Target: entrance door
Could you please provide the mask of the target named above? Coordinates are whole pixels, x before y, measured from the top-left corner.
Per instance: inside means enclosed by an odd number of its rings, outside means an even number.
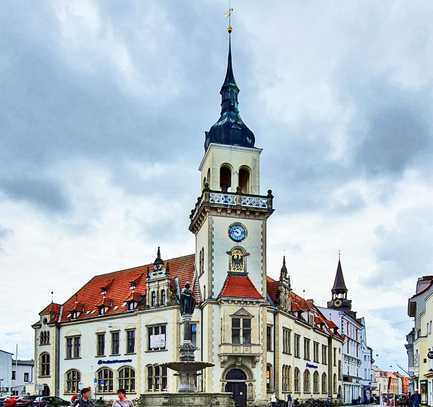
[[[247,400],[247,396],[246,375],[241,369],[232,369],[227,373],[225,378],[227,381],[225,388],[225,392],[230,392],[233,394],[233,398],[235,402],[236,407],[246,407]]]
[[[225,389],[226,392],[230,392],[233,394],[233,398],[235,402],[236,407],[246,407],[247,395],[247,387],[245,382],[227,382]]]

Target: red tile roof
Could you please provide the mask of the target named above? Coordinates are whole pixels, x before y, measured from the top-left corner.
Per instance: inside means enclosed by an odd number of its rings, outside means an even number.
[[[257,290],[247,275],[238,275],[228,274],[222,289],[218,297],[222,297],[254,299],[261,299],[263,298]]]
[[[48,314],[49,318],[48,322],[54,322],[58,320],[61,305],[56,303],[51,303],[43,309],[39,314],[41,316],[47,316]]]
[[[124,302],[131,296],[130,282],[135,282],[136,286],[134,292],[134,297],[137,298],[137,294],[145,294],[147,273],[152,264],[141,266],[100,275],[94,277],[87,283],[75,294],[63,304],[63,308],[61,322],[65,322],[69,320],[71,312],[77,308],[76,304],[80,304],[81,312],[77,320],[92,318],[98,316],[97,307],[103,303],[105,306],[108,299],[111,303],[105,315],[113,315],[127,312]],[[178,277],[180,287],[183,287],[188,280],[194,286],[194,258],[196,257],[193,254],[167,260],[165,264],[170,281]],[[105,301],[101,293],[101,288],[107,289]]]
[[[313,300],[307,300],[298,295],[292,291],[291,291],[289,295],[291,306],[291,311],[294,312],[309,312],[313,313],[314,317],[314,323],[315,327],[340,338],[343,337],[337,333],[333,330],[337,327],[333,321],[327,319],[314,304]],[[279,281],[277,281],[268,276],[267,279],[267,291],[268,295],[273,302],[276,303],[278,298],[278,291]]]

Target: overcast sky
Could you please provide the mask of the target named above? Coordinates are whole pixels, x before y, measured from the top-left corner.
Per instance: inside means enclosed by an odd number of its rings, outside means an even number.
[[[219,92],[226,70],[227,41],[224,14],[226,1],[205,0],[111,1],[3,1],[0,10],[0,348],[12,351],[18,343],[21,357],[32,357],[32,325],[54,291],[55,301],[62,302],[93,275],[152,262],[158,244],[165,258],[194,252],[193,236],[188,230],[188,217],[200,189],[198,166],[203,154],[204,132],[219,118]],[[417,277],[432,273],[433,207],[432,167],[433,1],[338,1],[280,0],[269,1],[233,0],[234,13],[233,52],[235,75],[238,84],[241,115],[256,137],[256,145],[262,148],[262,191],[274,190],[276,211],[269,221],[268,270],[275,278],[285,253],[294,289],[322,306],[329,299],[340,249],[343,269],[355,311],[367,318],[368,340],[381,367],[406,363],[404,337],[412,325],[406,313],[407,298],[413,294]]]

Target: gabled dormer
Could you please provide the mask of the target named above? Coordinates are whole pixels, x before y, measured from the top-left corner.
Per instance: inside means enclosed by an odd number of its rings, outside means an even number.
[[[159,246],[157,250],[157,255],[151,267],[149,267],[147,275],[146,296],[146,306],[152,308],[159,307],[167,305],[167,299],[170,286],[169,281],[169,262],[165,263],[161,256],[161,251]]]

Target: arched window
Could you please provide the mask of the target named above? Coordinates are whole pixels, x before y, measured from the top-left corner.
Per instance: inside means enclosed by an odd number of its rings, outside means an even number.
[[[319,382],[319,374],[316,370],[313,374],[313,393],[316,394],[320,393]]]
[[[294,391],[295,393],[299,393],[301,392],[300,383],[300,372],[298,368],[296,367],[294,370]]]
[[[226,192],[228,191],[231,186],[231,169],[227,164],[223,164],[220,169],[220,185],[221,191]]]
[[[47,353],[45,352],[40,355],[40,376],[42,377],[46,377],[50,376],[50,355]]]
[[[135,392],[135,370],[130,367],[127,366],[120,368],[118,372],[119,374],[119,388],[124,389],[127,391],[125,392],[131,393]]]
[[[113,383],[113,372],[111,369],[107,368],[102,368],[97,371],[97,380],[98,378],[97,385],[97,393],[112,393],[114,388]]]
[[[322,389],[322,394],[327,394],[328,390],[327,387],[328,389],[327,382],[327,377],[326,373],[323,373],[322,376],[322,381],[321,385]]]
[[[309,370],[307,368],[304,372],[303,377],[303,390],[304,394],[309,394],[311,393],[310,374]]]
[[[250,171],[248,167],[242,166],[239,170],[239,189],[241,193],[250,193]]]
[[[162,288],[160,295],[160,305],[165,305],[166,301],[166,291],[163,289]]]
[[[291,380],[290,376],[291,374],[291,370],[290,366],[284,365],[283,364],[282,371],[282,391],[285,392],[291,392]]]
[[[65,374],[66,379],[65,384],[65,393],[68,394],[75,394],[79,392],[79,385],[81,377],[81,375],[79,371],[75,369],[69,369]]]
[[[156,306],[156,291],[152,291],[151,294],[151,305],[152,307]]]
[[[337,376],[335,373],[333,376],[333,393],[336,394],[337,392]]]

